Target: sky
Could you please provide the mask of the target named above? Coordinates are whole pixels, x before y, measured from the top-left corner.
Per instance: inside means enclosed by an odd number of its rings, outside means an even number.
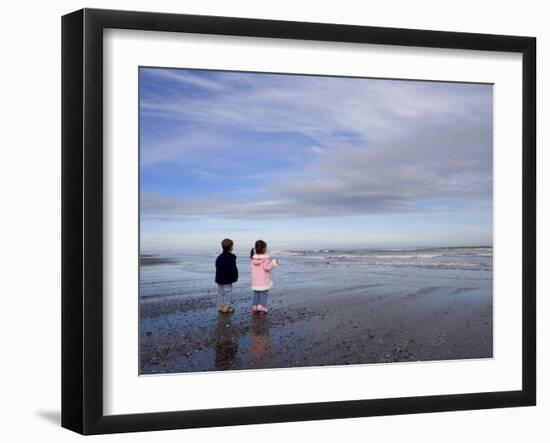
[[[153,68],[140,68],[140,201],[142,250],[195,250],[216,247],[225,236],[233,239],[238,249],[249,249],[259,237],[278,249],[338,247],[416,247],[492,245],[493,141],[493,85],[460,83]]]

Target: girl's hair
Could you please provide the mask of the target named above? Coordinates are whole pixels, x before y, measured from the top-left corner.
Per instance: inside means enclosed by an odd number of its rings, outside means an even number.
[[[255,247],[251,249],[250,256],[251,260],[255,253],[259,254],[263,254],[265,253],[267,248],[267,244],[265,241],[261,240],[257,240],[255,243]]]

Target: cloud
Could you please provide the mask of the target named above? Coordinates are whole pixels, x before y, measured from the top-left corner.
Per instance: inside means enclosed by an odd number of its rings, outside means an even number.
[[[220,134],[210,131],[188,129],[184,131],[178,131],[170,137],[167,138],[164,134],[152,134],[141,135],[140,148],[140,163],[142,168],[146,168],[160,164],[188,163],[190,159],[202,158],[206,153],[212,153],[212,149],[228,146],[228,140]]]
[[[205,78],[199,76],[191,71],[160,69],[147,69],[147,75],[154,77],[158,80],[166,80],[178,82],[190,86],[194,86],[206,90],[216,92],[222,91],[226,88],[223,83],[218,82]]]
[[[174,198],[142,193],[141,204],[142,214],[149,218],[166,219],[183,216],[188,217],[214,216],[244,219],[289,218],[301,218],[388,213],[405,213],[414,211],[406,199],[391,196],[378,195],[368,196],[349,196],[333,198],[298,198],[283,200],[259,200],[247,202],[228,201],[222,197],[205,199],[183,198]]]
[[[208,95],[153,97],[141,103],[143,116],[157,118],[194,128],[184,137],[176,136],[165,144],[147,143],[144,150],[142,167],[160,163],[189,162],[189,156],[195,156],[207,166],[233,158],[240,152],[252,152],[249,165],[245,154],[237,159],[245,170],[254,171],[254,181],[250,175],[251,186],[261,186],[261,195],[250,201],[241,201],[229,191],[179,198],[144,192],[142,196],[142,211],[147,217],[213,215],[237,218],[284,218],[406,213],[433,210],[446,200],[475,205],[492,202],[492,89],[490,85],[246,74],[214,72],[207,77],[178,73],[178,80],[209,91]],[[277,154],[283,159],[294,156],[295,147],[275,146],[287,134],[297,134],[305,140],[299,171],[277,170],[270,166]],[[240,134],[266,134],[256,137],[257,145],[246,147]],[[194,165],[195,174],[216,179],[219,173]],[[264,158],[264,174],[258,166],[258,158]],[[231,179],[219,176],[221,185]]]
[[[211,76],[212,82],[217,84],[224,79],[227,87],[222,93],[205,96],[174,95],[170,98],[143,100],[140,107],[144,112],[169,119],[206,124],[212,127],[244,127],[251,131],[262,132],[297,132],[321,141],[321,146],[328,142],[345,141],[344,133],[371,140],[382,140],[397,134],[406,135],[409,129],[417,125],[419,120],[449,116],[464,118],[476,111],[486,112],[491,99],[491,86],[426,82],[395,81],[258,74],[219,73],[213,72]]]

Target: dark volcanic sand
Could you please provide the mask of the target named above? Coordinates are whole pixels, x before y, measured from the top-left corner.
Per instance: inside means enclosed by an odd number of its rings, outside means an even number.
[[[316,297],[309,303],[297,302],[295,297],[271,291],[268,314],[251,314],[250,307],[251,295],[243,292],[234,299],[235,314],[220,314],[216,311],[214,290],[205,296],[183,299],[162,297],[152,300],[142,301],[140,309],[140,374],[149,374],[260,368],[275,368],[394,362],[484,358],[492,358],[492,294],[471,288],[429,287],[401,295],[381,294],[374,284],[336,291]]]

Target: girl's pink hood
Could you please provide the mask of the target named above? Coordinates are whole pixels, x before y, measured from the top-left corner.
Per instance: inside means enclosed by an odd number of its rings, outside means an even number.
[[[269,290],[273,285],[270,275],[271,270],[278,266],[277,265],[276,261],[270,259],[268,255],[262,254],[254,254],[251,260],[250,264],[252,280],[252,289],[258,291]]]

